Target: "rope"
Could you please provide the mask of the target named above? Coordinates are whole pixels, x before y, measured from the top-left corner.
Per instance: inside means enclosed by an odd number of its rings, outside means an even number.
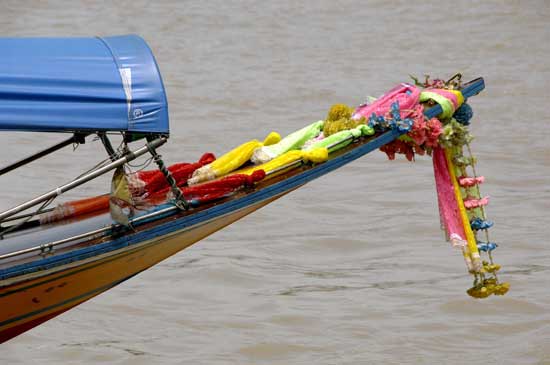
[[[162,156],[158,154],[154,148],[153,148],[147,143],[147,147],[159,169],[165,177],[167,181],[170,186],[175,198],[175,203],[178,208],[182,210],[189,210],[189,205],[183,194],[177,185],[175,180],[170,172],[167,168],[162,159]]]

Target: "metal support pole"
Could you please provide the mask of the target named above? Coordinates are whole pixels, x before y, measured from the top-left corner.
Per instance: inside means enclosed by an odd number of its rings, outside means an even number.
[[[156,148],[166,143],[168,137],[161,137],[147,143],[145,146],[140,148],[134,152],[130,152],[125,156],[118,159],[107,165],[82,176],[66,184],[15,207],[0,213],[0,222],[6,218],[14,215],[29,208],[44,202],[100,176],[128,162],[133,160],[149,151],[149,148]]]
[[[89,134],[74,134],[72,137],[55,145],[43,150],[23,159],[5,167],[0,170],[0,175],[2,175],[45,156],[54,152],[66,146],[70,145],[74,143],[85,144],[85,137]]]

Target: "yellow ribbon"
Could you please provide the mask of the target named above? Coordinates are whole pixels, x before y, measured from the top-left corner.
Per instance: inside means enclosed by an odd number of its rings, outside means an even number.
[[[276,143],[281,139],[280,135],[275,132],[271,132],[266,138],[263,143],[257,140],[253,140],[245,143],[239,146],[212,162],[210,166],[217,177],[222,176],[238,168],[250,159],[254,150],[265,145],[270,145]]]
[[[456,108],[457,110],[464,102],[464,97],[461,91],[460,90],[456,90],[450,89],[452,90],[446,90],[450,92],[451,92],[457,96],[457,100],[458,104]]]
[[[271,145],[279,142],[281,138],[279,134],[275,132],[271,132],[265,139],[263,142],[256,140],[252,140],[241,145],[228,152],[208,165],[203,166],[195,171],[192,176],[188,181],[188,185],[194,185],[206,181],[212,180],[216,178],[224,176],[238,168],[248,161],[249,161],[253,153],[256,149],[265,145]]]
[[[309,151],[299,150],[291,150],[272,160],[266,163],[233,172],[236,174],[245,174],[250,175],[257,170],[263,170],[267,174],[282,167],[290,164],[299,160],[309,161],[315,163],[320,163],[326,161],[328,158],[328,152],[327,148],[317,148]],[[285,170],[281,170],[282,173]],[[276,176],[274,174],[270,176]]]

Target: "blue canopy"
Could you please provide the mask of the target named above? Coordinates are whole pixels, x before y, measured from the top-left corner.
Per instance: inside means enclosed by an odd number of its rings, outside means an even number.
[[[134,35],[127,36],[86,38],[0,38],[0,130],[20,131],[63,132],[124,131],[142,133],[169,133],[169,127],[166,94],[159,71],[151,51],[143,39]]]

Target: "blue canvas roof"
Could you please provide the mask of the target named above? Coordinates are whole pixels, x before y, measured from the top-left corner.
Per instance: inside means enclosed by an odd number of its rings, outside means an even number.
[[[151,51],[143,39],[135,35],[86,38],[0,38],[0,130],[13,130],[46,132],[107,131],[125,131],[143,133],[169,133],[167,98],[159,70]]]

